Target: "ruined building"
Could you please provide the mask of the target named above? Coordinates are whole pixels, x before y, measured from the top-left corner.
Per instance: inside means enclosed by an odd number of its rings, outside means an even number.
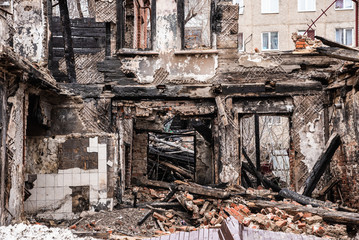
[[[111,209],[120,201],[125,188],[145,183],[150,180],[159,182],[187,178],[204,185],[227,183],[231,184],[256,185],[257,181],[250,178],[241,165],[251,159],[257,170],[275,177],[281,186],[302,193],[309,174],[332,136],[339,135],[340,144],[312,196],[319,195],[320,190],[330,182],[336,183],[329,197],[353,208],[359,208],[358,121],[359,96],[357,79],[358,61],[357,49],[320,48],[309,51],[250,53],[238,52],[241,25],[239,6],[231,1],[207,0],[138,0],[134,1],[116,0],[0,0],[0,102],[1,182],[0,211],[2,224],[21,219],[26,213],[48,218],[72,218],[81,211]],[[165,152],[161,142],[174,145],[178,151],[170,153]],[[174,169],[179,166],[183,170],[178,173]]]

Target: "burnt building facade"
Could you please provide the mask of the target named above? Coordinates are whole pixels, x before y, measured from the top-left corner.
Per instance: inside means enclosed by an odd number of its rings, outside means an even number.
[[[88,0],[58,1],[44,0],[20,1],[14,0],[1,7],[1,23],[6,34],[2,35],[1,62],[1,138],[2,184],[1,209],[3,223],[11,219],[20,219],[24,212],[46,218],[72,218],[83,211],[110,210],[118,203],[125,188],[150,181],[169,181],[176,179],[190,179],[200,184],[239,184],[256,186],[257,182],[249,177],[242,164],[252,161],[259,172],[271,174],[281,185],[298,192],[303,191],[307,177],[334,133],[339,133],[342,143],[335,153],[329,169],[318,183],[317,192],[330,181],[338,181],[330,196],[352,207],[357,207],[358,153],[358,100],[355,59],[342,59],[327,57],[317,50],[245,54],[238,51],[238,6],[229,1],[202,0],[194,1],[178,0],[100,1]],[[164,145],[178,149],[173,153],[166,152]]]

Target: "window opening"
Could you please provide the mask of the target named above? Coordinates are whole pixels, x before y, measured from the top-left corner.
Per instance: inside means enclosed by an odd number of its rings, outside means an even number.
[[[262,0],[261,3],[261,13],[279,13],[279,0]]]
[[[147,173],[148,179],[171,182],[175,180],[183,180],[187,179],[194,180],[196,165],[196,143],[196,137],[194,129],[189,119],[182,119],[179,117],[169,118],[164,124],[164,128],[162,132],[148,132],[148,155]]]
[[[337,29],[336,30],[336,42],[338,42],[338,43],[350,46],[353,45],[353,29],[351,28],[339,28]]]
[[[289,155],[290,139],[289,118],[284,116],[277,116],[263,115],[259,116],[259,138],[260,166],[257,166],[256,162],[256,145],[255,122],[255,115],[241,117],[240,123],[240,131],[242,151],[241,158],[243,162],[247,162],[244,156],[246,153],[256,167],[260,169],[261,173],[269,179],[273,180],[274,182],[278,182],[281,187],[288,187],[290,184],[290,164]],[[248,173],[252,185],[256,185],[257,181],[256,178]]]
[[[278,44],[278,32],[265,32],[263,33],[262,34],[262,50],[277,50],[279,49]]]
[[[353,0],[337,0],[335,5],[335,9],[353,9]]]
[[[187,49],[201,49],[201,48],[205,49],[211,47],[211,41],[210,20],[211,4],[211,0],[184,0],[184,48]]]

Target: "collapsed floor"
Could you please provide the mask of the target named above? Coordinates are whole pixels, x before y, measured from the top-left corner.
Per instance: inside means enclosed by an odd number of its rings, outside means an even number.
[[[240,186],[233,186],[223,189],[207,187],[191,183],[178,182],[172,184],[168,190],[161,188],[136,187],[126,192],[123,203],[117,206],[112,212],[102,211],[96,213],[90,212],[83,212],[79,219],[71,221],[49,221],[38,219],[30,218],[30,222],[55,227],[71,229],[73,233],[81,237],[87,237],[117,239],[126,237],[135,239],[158,236],[180,232],[190,232],[202,229],[219,229],[228,217],[232,216],[242,224],[249,229],[260,229],[291,234],[298,234],[309,235],[331,239],[351,239],[358,236],[356,226],[359,221],[359,214],[340,211],[332,208],[304,206],[290,199],[276,200],[281,198],[277,193],[262,188],[245,190]],[[173,190],[181,189],[184,184],[196,192],[204,190],[203,194],[192,194],[187,191]],[[247,237],[249,237],[254,233],[249,232]],[[221,197],[215,199],[216,194]]]

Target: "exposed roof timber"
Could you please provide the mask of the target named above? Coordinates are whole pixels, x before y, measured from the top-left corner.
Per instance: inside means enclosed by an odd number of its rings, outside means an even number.
[[[347,61],[359,62],[359,52],[357,51],[347,49],[343,49],[335,47],[320,47],[316,48],[317,51],[318,52],[323,55],[330,57],[339,59]]]
[[[163,89],[159,89],[155,86],[113,86],[112,91],[115,97],[124,99],[129,98],[185,98],[196,99],[213,98],[217,95],[223,95],[236,97],[247,96],[254,96],[252,97],[261,96],[289,96],[295,94],[299,94],[322,91],[322,87],[321,83],[314,81],[299,82],[294,80],[290,81],[277,82],[273,90],[268,90],[264,83],[227,84],[223,84],[215,86],[211,85],[168,85]]]
[[[349,46],[338,43],[330,40],[323,37],[317,36],[315,36],[315,38],[321,41],[322,41],[322,43],[330,47],[342,48],[343,49],[352,50],[358,52],[359,52],[359,49],[353,48]]]

